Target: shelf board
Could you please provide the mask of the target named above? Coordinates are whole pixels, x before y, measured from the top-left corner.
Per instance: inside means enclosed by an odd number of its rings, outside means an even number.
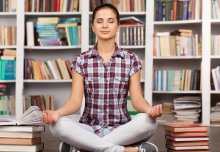
[[[0,46],[0,49],[16,49],[17,46]]]
[[[211,24],[214,24],[212,25],[216,24],[220,24],[220,19],[211,19]]]
[[[28,16],[68,16],[77,15],[81,15],[81,12],[25,12],[25,15]]]
[[[153,57],[153,59],[158,59],[156,60],[165,59],[171,59],[169,60],[174,59],[202,59],[202,57],[200,56],[172,56],[168,57]]]
[[[190,24],[201,24],[202,22],[202,20],[180,20],[176,21],[154,21],[154,25],[174,25],[187,24],[187,25]]]
[[[72,82],[71,78],[70,80],[35,80],[27,79],[29,80],[24,80],[25,83],[68,83]]]
[[[0,83],[15,83],[17,81],[15,80],[0,80]]]
[[[220,96],[220,90],[213,90],[209,92],[212,94],[219,94]]]
[[[1,11],[0,16],[16,16],[18,14],[15,12],[2,12]]]
[[[81,46],[77,45],[78,46],[27,46],[23,47],[26,49],[41,50],[53,50],[68,49],[81,49]]]
[[[220,59],[220,55],[211,55],[211,59]]]
[[[202,92],[201,91],[197,91],[196,89],[196,91],[192,90],[193,91],[153,91],[154,94],[201,94]]]

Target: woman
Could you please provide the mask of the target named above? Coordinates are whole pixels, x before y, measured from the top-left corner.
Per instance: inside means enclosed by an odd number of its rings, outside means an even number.
[[[92,28],[97,37],[97,42],[95,46],[88,51],[82,53],[73,60],[72,65],[72,90],[70,98],[65,103],[62,107],[55,111],[46,111],[43,117],[43,121],[48,124],[52,124],[51,129],[53,135],[63,141],[62,145],[60,149],[64,151],[72,151],[73,147],[89,151],[120,152],[158,151],[157,150],[156,146],[150,143],[145,143],[141,141],[145,141],[151,137],[155,131],[156,127],[155,118],[162,115],[162,106],[158,105],[151,107],[147,101],[143,98],[140,83],[140,72],[141,66],[140,62],[135,54],[118,47],[115,41],[116,33],[119,29],[119,14],[116,8],[110,4],[104,4],[94,9],[92,20]],[[83,114],[80,119],[79,123],[66,118],[61,117],[72,114],[79,110],[81,106],[83,95],[85,95],[85,108]],[[128,91],[130,93],[132,104],[139,114],[131,120],[126,107]]]

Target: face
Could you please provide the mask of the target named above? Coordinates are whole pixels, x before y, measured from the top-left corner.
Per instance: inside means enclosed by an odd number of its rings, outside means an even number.
[[[111,9],[107,8],[104,8],[98,11],[97,12],[95,16],[93,25],[92,26],[93,30],[95,33],[98,39],[106,40],[115,39],[116,33],[117,32],[119,27],[118,24],[117,20],[116,15]]]

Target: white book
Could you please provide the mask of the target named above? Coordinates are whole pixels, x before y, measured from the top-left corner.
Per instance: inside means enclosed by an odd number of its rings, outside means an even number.
[[[191,137],[184,138],[186,137],[182,138],[176,137],[166,136],[166,140],[167,139],[174,141],[207,141],[210,139],[207,137],[196,137],[190,138]]]
[[[0,131],[0,138],[32,138],[41,137],[41,132],[8,132]]]
[[[16,152],[20,151],[25,152],[34,152],[43,150],[43,146],[44,148],[43,144],[38,144],[40,145],[32,145],[28,146],[24,145],[26,146],[22,145],[12,145],[14,146],[10,145],[0,145],[0,151],[9,152]]]
[[[26,21],[26,26],[27,40],[27,46],[34,46],[35,45],[34,42],[34,27],[33,22],[29,21],[27,23]]]

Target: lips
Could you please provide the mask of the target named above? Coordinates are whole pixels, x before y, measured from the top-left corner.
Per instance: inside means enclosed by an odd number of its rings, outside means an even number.
[[[107,34],[111,31],[101,31],[102,34]]]

